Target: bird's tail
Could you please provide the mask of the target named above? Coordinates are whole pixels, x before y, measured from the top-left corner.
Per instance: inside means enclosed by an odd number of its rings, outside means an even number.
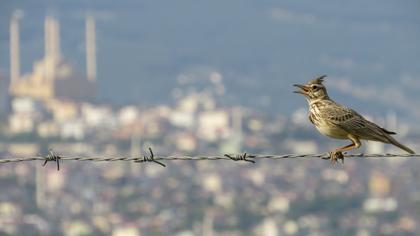
[[[389,142],[394,145],[402,149],[411,154],[415,154],[415,152],[406,146],[402,144],[397,141],[392,137],[390,135],[386,135],[389,137],[387,137]]]

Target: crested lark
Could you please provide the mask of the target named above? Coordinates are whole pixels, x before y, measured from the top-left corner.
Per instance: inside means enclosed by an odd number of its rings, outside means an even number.
[[[397,134],[380,127],[374,123],[367,120],[355,111],[339,104],[338,104],[329,98],[326,88],[323,84],[323,79],[327,76],[323,76],[320,76],[304,85],[295,84],[295,86],[299,88],[295,93],[303,94],[309,105],[309,119],[316,127],[321,134],[338,139],[348,139],[352,141],[352,143],[346,146],[340,147],[330,152],[330,159],[334,164],[338,159],[345,160],[342,152],[358,148],[362,145],[360,140],[369,140],[392,144],[414,155],[414,151],[395,140],[391,135]]]

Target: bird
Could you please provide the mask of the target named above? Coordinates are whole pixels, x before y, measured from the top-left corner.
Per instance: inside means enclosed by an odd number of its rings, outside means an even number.
[[[336,139],[350,140],[351,144],[341,147],[329,152],[329,157],[325,159],[330,159],[333,164],[340,160],[344,163],[344,157],[343,152],[359,148],[361,145],[361,140],[365,140],[376,141],[394,145],[402,149],[411,154],[416,154],[413,150],[402,144],[392,137],[396,133],[388,130],[366,119],[354,110],[339,104],[332,100],[329,96],[326,88],[323,84],[326,75],[322,75],[304,84],[294,84],[298,89],[293,92],[303,95],[307,100],[309,107],[308,117],[311,122],[321,134]]]

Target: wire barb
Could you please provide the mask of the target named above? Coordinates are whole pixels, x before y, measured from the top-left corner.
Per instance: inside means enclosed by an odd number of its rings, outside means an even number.
[[[254,162],[256,161],[252,160],[246,158],[254,158],[257,156],[253,155],[247,155],[246,151],[245,153],[236,155],[235,156],[227,154],[224,154],[224,156],[229,158],[230,159],[234,161],[243,161],[250,162],[254,164],[256,163]]]
[[[57,170],[58,172],[60,168],[59,161],[61,158],[62,157],[57,154],[51,149],[49,149],[49,153],[44,157],[45,159],[45,161],[42,166],[46,166],[46,165],[48,161],[52,161],[56,162],[57,166]]]
[[[166,167],[166,165],[161,162],[157,161],[154,157],[155,157],[153,151],[151,147],[149,147],[150,156],[146,156],[144,155],[142,160],[135,160],[135,162],[153,162],[158,164],[162,166],[162,167]]]

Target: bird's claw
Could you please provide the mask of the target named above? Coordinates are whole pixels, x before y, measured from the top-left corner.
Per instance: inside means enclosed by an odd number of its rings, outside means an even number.
[[[344,164],[344,156],[342,152],[340,151],[333,151],[329,153],[330,155],[331,156],[327,159],[330,159],[332,164],[334,164],[338,162],[338,160],[341,160],[341,163]]]

